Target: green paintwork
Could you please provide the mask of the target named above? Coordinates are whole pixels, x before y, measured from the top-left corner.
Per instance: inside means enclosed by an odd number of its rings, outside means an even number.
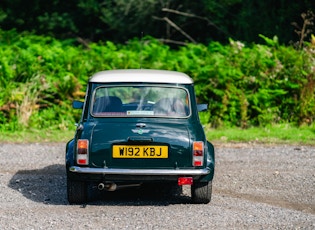
[[[204,166],[195,168],[200,168],[207,167],[211,169],[208,175],[196,177],[201,181],[211,181],[214,174],[214,166],[215,162],[214,155],[214,149],[211,143],[207,142],[204,132],[199,120],[193,84],[166,84],[170,86],[185,88],[189,92],[191,111],[190,115],[186,118],[141,117],[121,117],[117,118],[107,117],[93,117],[89,111],[93,90],[105,84],[93,83],[90,82],[88,86],[86,100],[83,107],[83,113],[73,140],[68,142],[66,152],[66,163],[68,176],[73,178],[94,181],[107,180],[99,175],[75,175],[68,170],[70,166],[76,165],[75,161],[76,153],[76,145],[77,139],[89,139],[89,165],[86,167],[95,168],[112,168],[135,169],[195,169],[192,165],[192,141],[203,141],[205,144],[205,151]],[[169,157],[166,159],[113,159],[111,155],[112,153],[112,146],[115,144],[150,145],[165,145],[169,146]],[[118,176],[119,181],[126,180],[135,180],[140,181],[139,177],[127,177],[124,179]],[[76,109],[83,106],[79,103],[74,103]],[[152,177],[152,180],[164,180],[164,178]],[[114,84],[118,83],[107,83],[106,85]],[[136,124],[141,124],[139,128]],[[112,180],[116,177],[110,177]],[[206,107],[202,106],[203,110]]]

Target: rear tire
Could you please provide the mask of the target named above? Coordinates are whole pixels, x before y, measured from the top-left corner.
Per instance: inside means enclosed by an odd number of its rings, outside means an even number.
[[[67,190],[68,202],[71,204],[79,204],[86,203],[87,201],[87,186],[85,182],[80,181],[76,181],[68,179],[67,180]]]
[[[212,181],[208,181],[210,182],[198,182],[194,183],[191,187],[191,194],[193,203],[200,204],[202,203],[205,204],[209,203],[211,201],[212,189]]]

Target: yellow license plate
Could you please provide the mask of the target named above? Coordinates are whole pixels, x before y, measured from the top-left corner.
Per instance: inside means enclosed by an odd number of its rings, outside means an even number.
[[[113,148],[113,153],[112,151],[113,158],[168,158],[168,146],[144,146],[140,145],[140,146],[120,145],[114,145]]]

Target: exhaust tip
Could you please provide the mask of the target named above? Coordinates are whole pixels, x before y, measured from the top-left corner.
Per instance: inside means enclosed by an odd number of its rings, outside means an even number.
[[[103,183],[100,183],[97,188],[99,189],[97,190],[104,190],[105,186]]]
[[[117,189],[117,185],[114,183],[109,183],[103,184],[105,183],[99,183],[97,187],[99,191],[106,189],[108,191],[115,191]]]

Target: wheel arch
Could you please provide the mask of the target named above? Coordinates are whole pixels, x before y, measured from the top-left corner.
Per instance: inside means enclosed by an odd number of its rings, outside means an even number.
[[[70,166],[74,165],[74,139],[70,140],[66,145],[65,163],[66,165],[67,171]]]

